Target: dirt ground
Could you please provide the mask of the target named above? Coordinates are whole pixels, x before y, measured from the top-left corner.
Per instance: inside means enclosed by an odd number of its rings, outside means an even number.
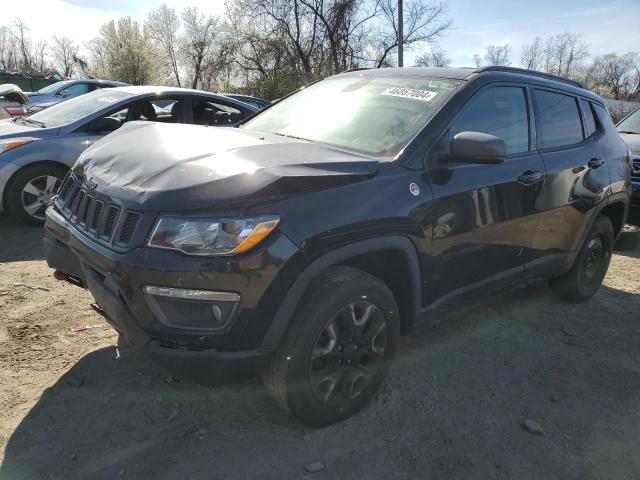
[[[41,229],[18,226],[0,216],[0,478],[4,480],[49,478],[212,479],[458,478],[503,479],[640,479],[640,251],[615,255],[604,286],[588,304],[570,305],[555,300],[543,282],[526,285],[402,341],[401,352],[382,391],[364,411],[340,425],[312,431],[282,415],[256,379],[214,389],[174,377],[135,354],[116,358],[116,335],[90,307],[90,293],[54,280],[41,254]],[[527,418],[540,423],[543,435],[530,434],[522,425]],[[304,466],[317,460],[326,467],[318,473],[307,473]],[[73,333],[70,328],[84,325],[94,328]]]

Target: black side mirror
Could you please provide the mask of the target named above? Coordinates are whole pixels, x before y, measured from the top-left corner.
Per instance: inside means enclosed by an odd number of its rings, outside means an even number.
[[[111,117],[103,117],[96,120],[92,123],[90,127],[90,131],[97,133],[104,133],[104,134],[112,132],[116,130],[122,126],[122,123],[119,119]]]
[[[469,131],[457,133],[450,142],[451,159],[458,162],[484,164],[495,164],[502,163],[505,159],[507,154],[506,149],[506,145],[503,139],[492,135],[479,132]]]

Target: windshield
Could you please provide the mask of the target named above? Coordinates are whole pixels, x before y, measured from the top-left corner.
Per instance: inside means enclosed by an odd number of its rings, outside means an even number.
[[[53,93],[68,83],[69,82],[56,82],[56,83],[49,85],[38,90],[37,93],[41,93],[46,94]]]
[[[101,89],[88,94],[76,97],[64,102],[59,103],[48,108],[28,116],[28,119],[41,123],[48,127],[58,127],[70,124],[87,117],[104,109],[119,101],[130,97],[130,94],[112,89]]]
[[[380,157],[392,157],[399,153],[424,126],[461,84],[459,80],[405,76],[366,78],[349,76],[330,79],[315,84],[281,101],[244,124],[241,128],[287,136],[325,143]]]
[[[619,132],[628,132],[638,134],[640,134],[640,109],[638,109],[619,124],[618,123],[617,130]]]

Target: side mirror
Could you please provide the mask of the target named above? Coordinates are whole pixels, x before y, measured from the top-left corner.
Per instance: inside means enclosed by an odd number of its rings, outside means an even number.
[[[90,131],[97,133],[104,133],[104,134],[112,132],[116,130],[122,126],[122,122],[116,118],[110,117],[103,117],[94,121],[90,126]]]
[[[479,132],[469,131],[457,133],[450,142],[451,159],[457,161],[466,163],[489,164],[495,164],[502,163],[505,159],[507,154],[506,149],[506,145],[503,139],[492,135]]]
[[[63,90],[58,93],[58,94],[60,97],[65,98],[69,96],[70,95],[70,91],[68,90]]]

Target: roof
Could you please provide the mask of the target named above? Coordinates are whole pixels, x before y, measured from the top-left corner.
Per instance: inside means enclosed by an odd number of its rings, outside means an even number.
[[[161,93],[192,94],[202,94],[222,96],[214,93],[199,90],[168,86],[135,86],[127,85],[120,87],[116,87],[116,90],[135,95],[151,93]]]
[[[578,82],[547,73],[519,68],[502,66],[487,66],[478,68],[423,67],[386,68],[374,69],[359,69],[346,72],[339,75],[350,76],[382,77],[391,76],[420,76],[461,80],[471,80],[479,76],[494,75],[501,80],[505,80],[514,75],[521,77],[527,77],[528,82],[534,80],[540,83],[570,90],[593,98],[602,101],[599,97],[588,90]]]

